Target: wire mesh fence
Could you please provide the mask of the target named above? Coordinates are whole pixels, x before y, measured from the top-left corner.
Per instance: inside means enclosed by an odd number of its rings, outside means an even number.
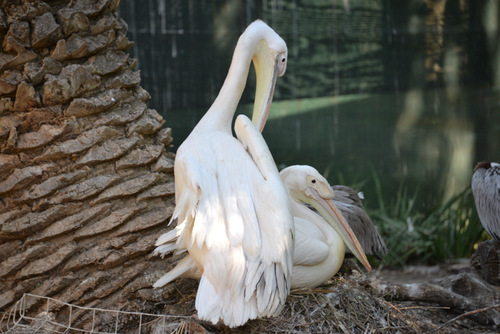
[[[98,334],[137,333],[141,334],[152,333],[175,333],[183,330],[191,317],[187,316],[174,316],[115,310],[78,306],[48,297],[26,293],[7,311],[0,315],[0,333],[71,333],[80,334],[87,333]],[[36,315],[27,311],[35,306],[39,307]]]

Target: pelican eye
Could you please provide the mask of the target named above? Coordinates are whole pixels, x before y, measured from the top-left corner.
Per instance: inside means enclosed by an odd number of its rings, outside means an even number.
[[[286,58],[284,56],[281,61],[282,61],[283,64],[286,60]]]
[[[317,180],[313,179],[311,181],[313,184],[317,182],[315,181]]]

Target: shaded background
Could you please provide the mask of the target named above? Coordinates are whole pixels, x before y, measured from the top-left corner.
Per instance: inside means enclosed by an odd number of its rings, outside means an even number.
[[[500,31],[499,27],[500,7],[497,0],[417,1],[373,0],[295,0],[211,1],[189,0],[127,0],[120,3],[120,14],[129,25],[129,38],[136,43],[130,52],[139,62],[143,86],[152,96],[149,106],[159,111],[173,130],[173,152],[179,146],[214,100],[224,80],[237,39],[246,26],[260,17],[286,40],[289,51],[287,73],[278,80],[274,102],[264,135],[279,167],[294,164],[310,164],[325,174],[331,183],[341,183],[362,188],[366,197],[365,206],[374,208],[379,204],[375,198],[382,193],[386,201],[392,201],[402,187],[418,195],[417,206],[424,210],[468,187],[474,165],[481,160],[500,161]],[[254,83],[253,69],[237,113],[248,113],[253,99]],[[377,179],[382,186],[376,189]]]

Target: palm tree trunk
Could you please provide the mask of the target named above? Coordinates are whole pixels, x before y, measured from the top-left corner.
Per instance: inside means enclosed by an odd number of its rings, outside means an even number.
[[[57,2],[0,0],[0,41],[3,41],[0,56],[0,308],[5,310],[26,293],[48,296],[70,303],[116,309],[148,309],[146,301],[159,300],[150,287],[160,273],[165,271],[166,260],[148,258],[158,235],[165,231],[174,207],[173,154],[164,150],[172,141],[170,129],[163,127],[164,119],[145,104],[151,96],[140,87],[140,74],[135,68],[138,62],[125,52],[133,44],[126,38],[127,24],[115,14],[120,0],[89,0]],[[34,310],[40,305],[27,305]]]

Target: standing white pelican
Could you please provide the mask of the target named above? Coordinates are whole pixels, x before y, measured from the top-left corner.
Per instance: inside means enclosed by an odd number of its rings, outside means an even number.
[[[363,194],[349,187],[342,185],[335,185],[331,187],[335,195],[333,201],[353,231],[361,245],[366,255],[373,255],[380,259],[382,259],[387,253],[387,249],[386,245],[369,216],[363,208],[362,204]],[[346,253],[351,252],[347,248]]]
[[[288,197],[279,176],[278,171],[261,133],[267,118],[274,91],[276,77],[283,75],[286,69],[287,51],[285,42],[269,27],[258,19],[250,25],[239,38],[226,79],[215,101],[187,138],[178,149],[174,166],[176,206],[171,220],[179,219],[176,229],[161,236],[156,243],[165,251],[176,249],[190,252],[176,270],[185,270],[186,266],[195,264],[202,275],[195,302],[199,318],[217,323],[220,319],[230,327],[241,326],[250,319],[277,315],[281,311],[290,290],[292,265],[294,227]],[[256,127],[244,116],[238,116],[235,125],[236,140],[231,133],[231,123],[246,82],[252,59],[256,70],[257,86],[253,117]],[[170,272],[153,285],[159,287],[167,283]]]
[[[495,162],[481,162],[476,165],[472,178],[472,190],[478,215],[483,226],[494,239],[500,242],[500,164]]]
[[[339,269],[343,262],[346,244],[369,271],[371,269],[362,248],[353,232],[332,201],[334,194],[327,181],[312,166],[290,166],[282,171],[280,175],[292,204],[292,213],[294,217],[295,231],[295,245],[292,276],[292,288],[316,287],[331,278]],[[161,278],[162,285],[180,277],[200,279],[201,274],[192,258],[188,254],[168,273]],[[163,256],[174,249],[172,246],[176,237],[176,230],[165,234],[165,239],[154,252]],[[308,205],[312,206],[318,213],[310,209]]]
[[[333,202],[334,193],[327,181],[317,170],[310,166],[297,165],[284,168],[280,174],[281,178],[290,197],[296,232],[294,260],[292,279],[292,288],[315,287],[323,283],[337,273],[343,262],[344,258],[346,245],[362,263],[369,272],[371,267],[359,242],[351,228]],[[317,212],[311,210],[309,206],[313,207]]]

